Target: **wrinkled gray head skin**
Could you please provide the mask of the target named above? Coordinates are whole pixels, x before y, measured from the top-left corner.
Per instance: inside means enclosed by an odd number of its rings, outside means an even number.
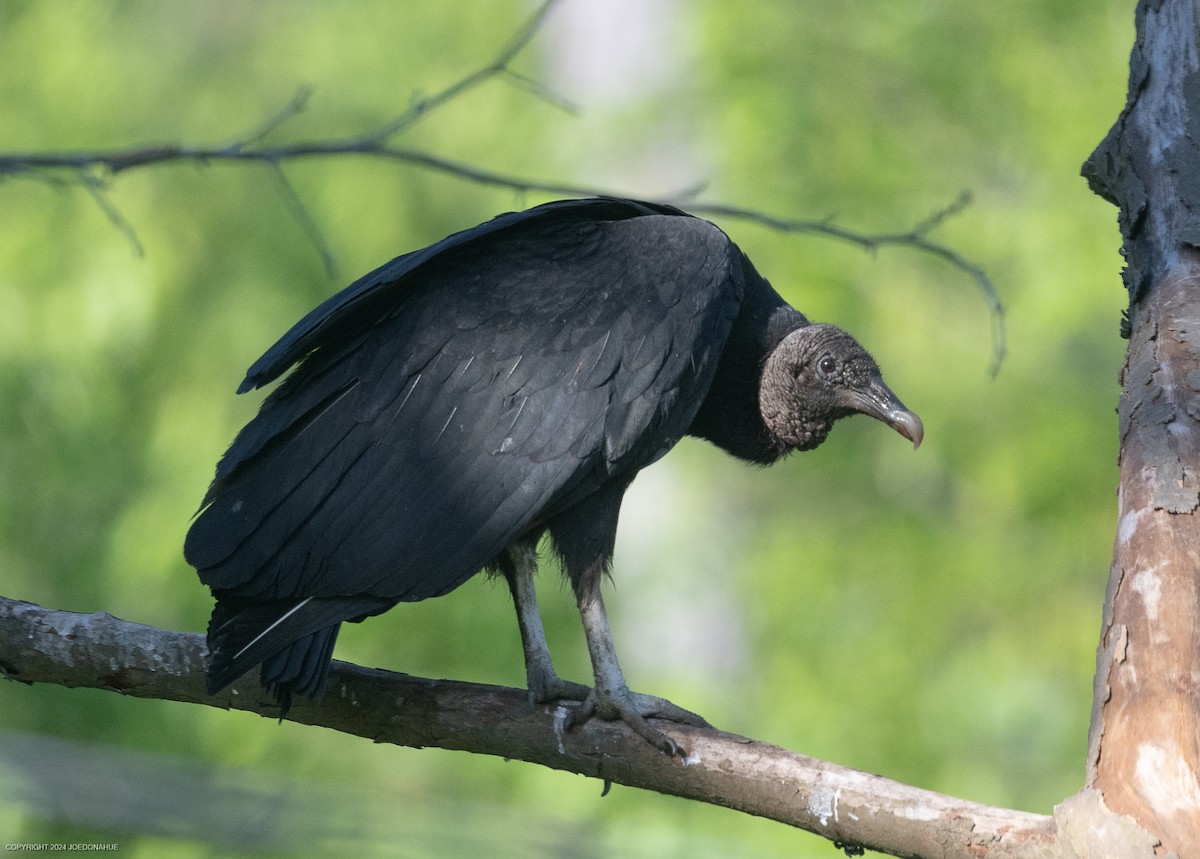
[[[852,336],[834,325],[812,324],[795,330],[787,334],[766,360],[760,385],[759,402],[763,420],[782,453],[814,449],[824,441],[836,420],[855,413],[866,414],[890,426],[918,447],[923,439],[923,426],[916,414],[908,410],[884,382],[877,363]]]

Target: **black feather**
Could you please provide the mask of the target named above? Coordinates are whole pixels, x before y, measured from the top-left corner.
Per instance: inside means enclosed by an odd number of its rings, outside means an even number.
[[[217,691],[257,664],[281,703],[322,691],[339,624],[381,612],[398,603],[443,595],[498,559],[510,545],[550,530],[574,577],[608,563],[622,494],[637,471],[661,457],[687,432],[706,437],[741,457],[763,462],[783,452],[759,412],[758,393],[766,356],[788,333],[809,323],[781,299],[719,228],[669,207],[624,199],[561,201],[500,217],[388,262],[308,313],[249,369],[240,391],[270,383],[292,369],[230,446],[185,542],[185,555],[217,598],[209,633],[211,691]]]

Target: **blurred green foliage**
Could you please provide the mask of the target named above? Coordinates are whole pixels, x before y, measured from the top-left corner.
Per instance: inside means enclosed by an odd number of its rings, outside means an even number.
[[[656,196],[706,181],[704,198],[884,232],[906,229],[970,188],[975,203],[936,236],[988,270],[1007,304],[1009,360],[989,381],[989,319],[971,280],[939,260],[902,248],[871,255],[827,239],[781,235],[739,222],[721,223],[779,289],[810,316],[844,325],[875,351],[894,390],[926,420],[926,444],[916,454],[874,422],[848,421],[823,448],[761,472],[690,440],[634,483],[622,526],[609,609],[631,684],[701,712],[721,727],[941,792],[1043,812],[1081,785],[1095,646],[1114,523],[1120,262],[1113,210],[1089,193],[1077,170],[1122,105],[1133,9],[1096,0],[914,0],[844,4],[656,2],[637,58],[659,72],[604,91],[604,58],[619,78],[621,55],[602,28],[587,35],[602,71],[586,86],[570,75],[585,0],[565,0],[517,67],[580,105],[575,118],[515,85],[493,82],[422,121],[403,143],[502,172]],[[171,628],[203,630],[211,601],[181,557],[180,544],[219,455],[259,400],[232,394],[245,368],[298,317],[350,279],[398,254],[540,198],[379,161],[341,157],[285,167],[342,266],[333,281],[262,167],[173,165],[129,171],[112,182],[111,199],[136,231],[143,258],[80,186],[17,176],[0,183],[0,588],[8,596]],[[829,856],[818,838],[712,807],[617,788],[601,801],[599,783],[529,766],[458,754],[372,746],[352,738],[198,707],[0,683],[0,841],[120,840],[122,856],[321,855]],[[229,141],[256,127],[307,83],[316,95],[273,139],[341,137],[372,128],[490,59],[533,7],[517,0],[326,3],[0,2],[0,152]],[[339,657],[419,674],[519,685],[524,676],[507,592],[479,577],[444,599],[404,607],[343,633]],[[107,750],[123,800],[104,789],[71,805],[47,772],[87,766],[74,749],[22,770],[10,754],[33,733]],[[567,590],[543,575],[543,610],[562,673],[585,679],[587,660]],[[159,790],[193,813],[156,811],[145,795]],[[261,821],[259,842],[238,836],[238,817]],[[162,776],[140,775],[129,755],[151,756]],[[105,804],[147,811],[106,817]]]

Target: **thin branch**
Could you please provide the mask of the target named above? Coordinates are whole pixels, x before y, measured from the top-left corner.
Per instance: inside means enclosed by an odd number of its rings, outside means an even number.
[[[416,99],[404,113],[367,135],[369,139],[384,142],[399,133],[408,129],[430,112],[468,91],[493,78],[511,72],[509,66],[532,40],[541,28],[546,17],[559,0],[547,0],[522,26],[509,42],[490,63],[454,83],[430,97]]]
[[[312,88],[307,86],[301,86],[288,103],[248,134],[238,138],[226,147],[240,149],[259,142],[275,130],[306,110],[312,94]]]
[[[416,149],[392,146],[369,135],[338,140],[308,141],[268,147],[211,147],[157,146],[140,149],[73,153],[0,156],[0,176],[45,168],[62,168],[80,170],[102,168],[114,175],[127,169],[160,163],[189,161],[206,164],[217,160],[261,162],[277,169],[284,161],[344,155],[372,156],[425,168],[463,180],[524,193],[534,192],[572,197],[632,195],[609,189],[532,179],[492,171]],[[1004,309],[995,286],[985,271],[948,246],[930,239],[927,233],[963,209],[970,198],[964,195],[908,230],[894,233],[866,233],[846,228],[829,219],[804,219],[776,216],[744,207],[693,200],[701,185],[664,200],[685,205],[694,214],[745,220],[779,232],[816,234],[846,242],[871,252],[886,246],[910,247],[941,259],[973,279],[987,303],[991,316],[992,338],[991,375],[996,376],[1006,354]],[[311,216],[298,219],[325,259],[328,245],[307,227],[313,224]],[[300,200],[288,184],[293,203]],[[292,209],[294,215],[307,210],[302,206]]]
[[[986,301],[991,315],[992,341],[992,357],[990,372],[993,377],[997,374],[1006,354],[1006,340],[1003,305],[992,281],[984,270],[952,249],[929,238],[928,233],[951,217],[961,212],[970,202],[969,193],[964,192],[950,205],[935,212],[907,231],[881,234],[863,233],[843,227],[830,220],[811,220],[777,217],[755,210],[717,203],[691,203],[688,209],[694,213],[745,220],[780,232],[817,234],[849,243],[872,252],[884,246],[901,246],[913,248],[941,259],[972,278]]]
[[[539,82],[514,70],[511,65],[537,34],[558,0],[546,0],[491,61],[429,97],[416,98],[408,109],[377,129],[347,137],[264,146],[263,139],[305,110],[311,91],[302,87],[287,104],[251,132],[231,142],[213,146],[164,144],[123,149],[51,153],[0,153],[0,178],[29,176],[45,180],[56,171],[84,187],[140,255],[142,249],[132,225],[118,211],[106,194],[107,182],[125,170],[167,163],[256,162],[267,166],[290,213],[317,250],[326,269],[332,275],[336,267],[332,250],[298,192],[281,171],[285,161],[353,155],[372,156],[428,169],[463,180],[506,189],[522,194],[533,192],[572,197],[597,196],[639,196],[579,185],[535,180],[491,171],[419,150],[395,145],[392,140],[430,113],[489,80],[500,78],[565,110],[576,109]],[[987,272],[952,249],[929,238],[929,233],[967,205],[970,197],[965,194],[904,232],[881,234],[864,233],[841,226],[830,219],[818,220],[784,218],[732,205],[695,201],[702,186],[665,199],[684,203],[693,213],[751,221],[780,232],[824,235],[872,251],[885,246],[907,246],[941,259],[973,279],[990,307],[992,334],[991,375],[997,374],[1006,352],[1003,306]]]
[[[350,138],[271,147],[262,145],[263,139],[305,110],[312,90],[302,86],[286,105],[246,135],[219,146],[202,147],[168,144],[115,150],[66,153],[14,153],[0,156],[0,177],[32,177],[56,185],[82,185],[110,221],[128,239],[139,257],[144,252],[132,224],[120,213],[107,194],[108,182],[116,175],[132,168],[175,162],[253,161],[266,165],[286,207],[317,250],[330,277],[336,272],[336,262],[331,248],[307,206],[281,169],[284,161],[302,157],[353,154],[373,154],[397,160],[408,160],[474,181],[502,185],[521,191],[519,184],[506,183],[481,171],[465,167],[458,169],[422,153],[390,151],[389,141],[441,106],[493,78],[505,78],[519,88],[566,110],[574,109],[546,87],[511,68],[511,64],[533,39],[558,0],[546,0],[490,62],[429,97],[415,99],[408,109],[376,130]]]
[[[270,174],[286,207],[320,255],[327,275],[332,279],[337,275],[338,268],[335,255],[314,217],[286,176],[280,162],[269,162]]]
[[[531,762],[612,782],[724,806],[808,830],[852,851],[862,847],[899,856],[975,857],[1040,859],[1058,855],[1055,823],[1051,817],[981,805],[908,786],[714,729],[698,729],[663,723],[661,727],[692,751],[686,760],[668,759],[619,722],[592,721],[564,731],[565,705],[531,706],[523,690],[408,676],[335,662],[324,702],[297,701],[287,719],[397,745],[454,749]],[[132,697],[164,699],[253,712],[276,720],[279,712],[250,675],[215,697],[204,692],[204,636],[163,630],[120,620],[104,613],[86,614],[50,610],[0,596],[0,677],[19,682],[103,689]]]
[[[511,69],[505,69],[506,78],[518,87],[570,115],[577,116],[581,114],[581,107],[553,90],[544,83],[534,78],[517,72]]]
[[[129,242],[136,257],[140,258],[144,257],[144,248],[133,225],[120,211],[107,194],[107,184],[93,176],[83,175],[80,182],[94,201],[115,228],[125,236]]]

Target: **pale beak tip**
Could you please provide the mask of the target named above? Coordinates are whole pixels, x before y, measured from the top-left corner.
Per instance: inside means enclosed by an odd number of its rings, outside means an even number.
[[[923,422],[915,413],[905,410],[894,413],[889,422],[897,432],[912,442],[914,450],[919,449],[923,440],[924,434]]]

